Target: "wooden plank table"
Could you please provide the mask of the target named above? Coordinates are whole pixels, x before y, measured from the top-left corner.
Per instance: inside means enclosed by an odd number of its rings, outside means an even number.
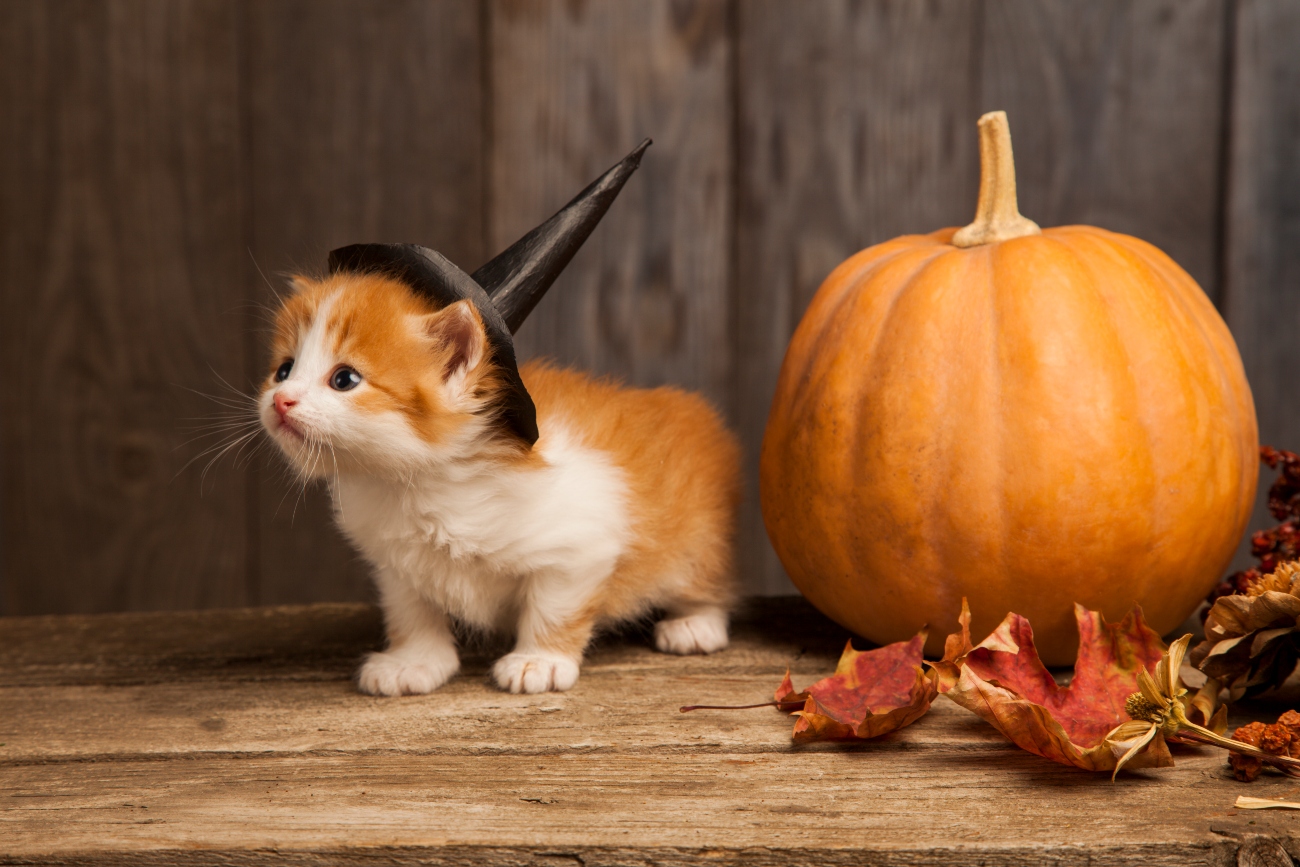
[[[846,635],[796,599],[753,601],[737,621],[732,648],[709,658],[675,658],[652,652],[642,631],[607,638],[594,648],[575,689],[565,694],[514,697],[487,682],[491,646],[467,654],[463,673],[434,695],[394,699],[360,696],[350,682],[357,658],[382,641],[378,614],[363,604],[197,612],[0,619],[0,864],[432,864],[589,865],[708,864],[814,865],[1023,864],[1288,864],[1300,851],[1300,814],[1233,810],[1236,795],[1300,799],[1300,783],[1272,774],[1249,786],[1233,782],[1219,751],[1181,749],[1175,769],[1127,773],[1119,782],[1055,765],[1012,747],[987,725],[943,699],[915,726],[870,743],[793,745],[790,719],[774,710],[678,713],[682,703],[749,703],[767,698],[789,665],[799,686],[831,671]],[[1254,707],[1261,718],[1280,709]]]

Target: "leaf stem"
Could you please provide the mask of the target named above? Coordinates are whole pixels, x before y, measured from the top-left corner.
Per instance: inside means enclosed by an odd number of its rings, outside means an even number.
[[[805,700],[780,702],[774,701],[755,704],[734,706],[716,705],[697,705],[683,706],[678,709],[680,713],[706,709],[729,710],[750,709],[764,707],[774,707],[784,710],[795,710],[802,709],[805,705]]]

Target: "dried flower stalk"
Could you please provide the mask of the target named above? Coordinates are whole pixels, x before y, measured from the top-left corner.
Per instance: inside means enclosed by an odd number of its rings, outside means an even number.
[[[1120,769],[1156,739],[1194,742],[1217,746],[1257,758],[1290,774],[1300,776],[1300,760],[1267,753],[1257,747],[1224,736],[1190,721],[1186,715],[1184,697],[1187,693],[1177,675],[1192,636],[1186,635],[1173,643],[1157,665],[1154,677],[1144,669],[1137,677],[1139,692],[1129,695],[1124,709],[1134,719],[1117,727],[1106,736],[1106,741],[1118,757],[1112,780]]]

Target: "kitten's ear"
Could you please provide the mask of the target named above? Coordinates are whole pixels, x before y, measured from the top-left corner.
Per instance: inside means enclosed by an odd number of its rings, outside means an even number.
[[[486,336],[481,321],[469,300],[462,300],[426,317],[424,323],[426,333],[440,345],[451,351],[442,372],[442,380],[447,381],[472,369],[482,360],[486,351]]]

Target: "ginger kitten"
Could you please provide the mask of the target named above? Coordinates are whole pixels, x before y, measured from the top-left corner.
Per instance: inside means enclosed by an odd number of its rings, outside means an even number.
[[[495,663],[492,676],[504,690],[533,693],[572,688],[593,629],[660,610],[667,614],[655,627],[655,647],[671,653],[709,653],[727,645],[727,616],[736,594],[732,570],[732,535],[740,488],[739,445],[704,399],[674,388],[634,389],[537,362],[518,371],[536,407],[538,439],[531,446],[500,423],[502,396],[509,386],[477,308],[467,300],[441,306],[392,275],[342,271],[321,280],[298,278],[276,321],[271,371],[260,395],[260,418],[265,428],[303,478],[324,480],[332,496],[337,524],[374,568],[388,636],[387,651],[370,654],[357,675],[361,690],[378,696],[432,692],[457,672],[459,662],[449,617],[475,628],[513,632],[515,649]]]

